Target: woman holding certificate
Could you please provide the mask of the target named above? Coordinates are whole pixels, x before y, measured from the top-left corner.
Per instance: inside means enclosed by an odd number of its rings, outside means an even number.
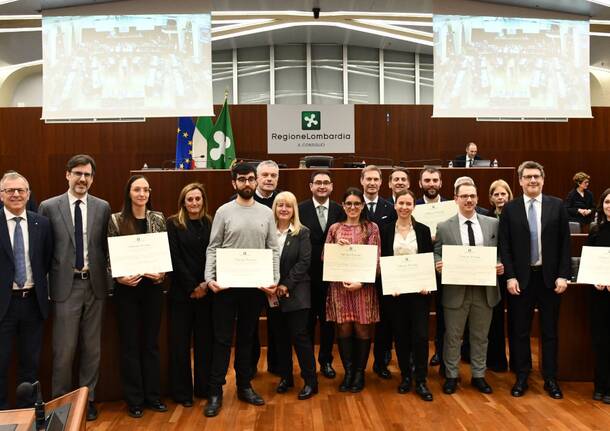
[[[593,399],[610,405],[610,286],[596,285],[592,295],[591,323],[593,347],[595,358],[594,387]],[[597,223],[592,226],[589,236],[585,245],[589,246],[610,247],[610,189],[606,189],[601,196],[599,206],[597,210]]]
[[[116,278],[115,296],[118,310],[118,322],[120,341],[120,361],[124,396],[127,403],[129,416],[136,418],[143,417],[143,407],[159,412],[167,411],[166,405],[161,402],[160,385],[160,357],[158,343],[163,295],[161,284],[165,278],[165,273],[146,273]],[[124,202],[121,212],[112,215],[108,228],[108,237],[159,232],[166,231],[165,219],[162,213],[151,210],[150,195],[151,189],[146,178],[141,175],[134,175],[128,180],[125,190]]]
[[[402,376],[402,380],[397,391],[402,394],[409,392],[411,388],[411,374],[410,357],[412,356],[415,369],[415,391],[423,401],[433,401],[433,396],[426,384],[428,361],[428,325],[430,301],[428,291],[424,289],[417,293],[410,293],[391,296],[387,295],[382,298],[388,311],[395,339],[397,357]],[[381,256],[388,256],[407,255],[421,253],[433,253],[430,229],[426,226],[416,221],[412,216],[416,198],[412,191],[407,189],[399,191],[396,195],[394,207],[397,214],[397,220],[385,226],[381,231]]]
[[[345,376],[339,387],[339,391],[361,392],[365,386],[364,373],[370,349],[371,339],[374,329],[375,323],[379,321],[379,306],[377,294],[374,283],[346,282],[330,282],[326,305],[327,320],[336,322],[339,352],[345,371]],[[343,208],[347,217],[346,221],[335,223],[329,228],[326,243],[345,245],[355,244],[368,245],[377,245],[379,254],[379,230],[376,224],[368,221],[363,211],[364,199],[363,192],[359,188],[349,187],[343,197]]]
[[[292,370],[292,345],[294,345],[300,367],[304,385],[298,396],[299,401],[311,398],[318,390],[313,344],[308,329],[309,308],[311,303],[310,280],[308,272],[311,261],[311,242],[308,228],[302,225],[299,218],[298,204],[295,196],[290,192],[281,192],[276,197],[272,207],[276,223],[280,258],[280,279],[276,293],[279,298],[279,307],[269,307],[269,322],[275,337],[275,345],[281,379],[276,389],[277,393],[286,393],[294,384]]]
[[[193,407],[193,395],[199,398],[206,398],[208,394],[208,382],[211,369],[213,340],[212,319],[212,296],[208,291],[204,278],[204,271],[206,259],[206,250],[209,242],[212,220],[207,211],[207,199],[203,185],[199,183],[192,183],[185,186],[179,194],[179,211],[168,219],[167,229],[173,267],[171,288],[169,292],[170,330],[170,371],[171,391],[174,401],[186,407]],[[191,366],[191,342],[194,350],[194,381]]]

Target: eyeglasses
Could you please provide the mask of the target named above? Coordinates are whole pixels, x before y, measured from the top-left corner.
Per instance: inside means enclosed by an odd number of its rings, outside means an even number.
[[[522,178],[528,181],[534,180],[536,181],[543,177],[540,175],[524,175],[520,178]]]
[[[312,183],[316,186],[328,186],[332,184],[332,182],[327,180],[328,181],[323,181],[317,180],[319,181],[315,181]]]
[[[24,188],[7,188],[0,191],[8,195],[12,195],[16,192],[20,195],[26,194],[29,190],[30,189]]]
[[[459,198],[463,200],[467,200],[469,199],[473,200],[477,198],[477,195],[475,194],[464,194],[462,195],[458,195],[458,199]]]
[[[363,203],[361,202],[344,202],[343,205],[344,207],[351,208],[358,208],[362,207]]]
[[[248,183],[254,183],[256,182],[256,178],[253,176],[251,177],[239,177],[235,180],[237,183],[244,184],[247,182]]]
[[[94,175],[91,173],[87,172],[75,171],[71,171],[70,174],[77,178],[84,177],[85,179],[89,179]]]

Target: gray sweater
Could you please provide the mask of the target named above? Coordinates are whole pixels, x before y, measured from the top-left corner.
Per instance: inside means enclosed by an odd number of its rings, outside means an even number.
[[[234,200],[221,206],[215,214],[211,229],[210,240],[207,250],[205,277],[206,281],[216,280],[216,248],[225,248],[273,249],[273,266],[275,283],[279,282],[279,250],[277,240],[277,229],[272,211],[266,206],[256,202],[250,207],[241,206]]]

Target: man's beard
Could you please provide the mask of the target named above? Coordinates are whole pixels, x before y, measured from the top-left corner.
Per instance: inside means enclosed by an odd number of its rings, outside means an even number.
[[[427,198],[432,199],[436,198],[436,197],[438,194],[438,190],[437,190],[433,188],[429,188],[429,189],[424,190],[424,194]]]
[[[242,189],[237,188],[237,194],[242,198],[247,200],[251,198],[253,198],[252,197],[254,193],[254,189],[249,187],[246,187]]]

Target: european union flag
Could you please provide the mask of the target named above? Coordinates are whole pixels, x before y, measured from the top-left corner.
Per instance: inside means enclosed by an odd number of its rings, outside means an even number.
[[[193,139],[193,135],[195,127],[191,117],[180,117],[178,121],[176,145],[175,169],[191,169],[195,166],[192,157]]]

